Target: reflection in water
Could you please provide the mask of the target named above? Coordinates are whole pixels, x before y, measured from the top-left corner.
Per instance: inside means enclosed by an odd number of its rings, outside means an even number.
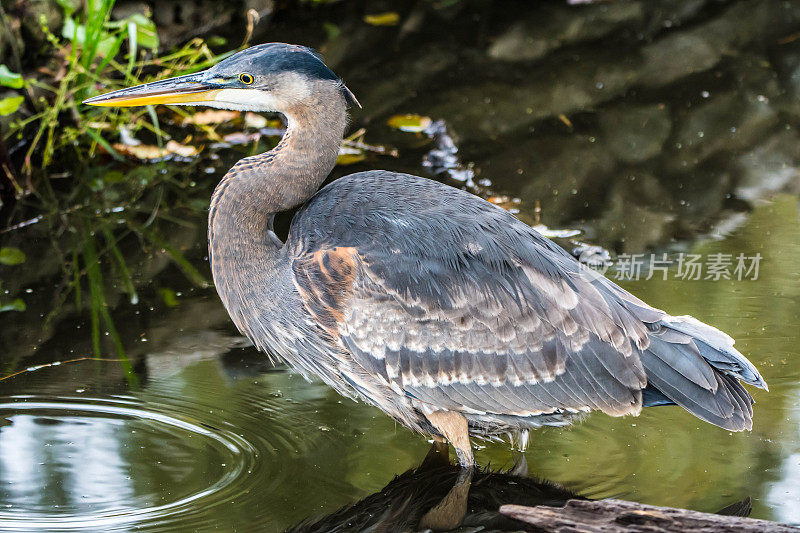
[[[507,504],[523,505],[528,507],[543,506],[562,507],[571,499],[585,500],[586,498],[552,482],[527,476],[524,458],[510,471],[493,471],[489,469],[463,469],[449,461],[447,447],[434,443],[421,464],[396,477],[380,491],[318,519],[310,518],[288,529],[287,533],[359,532],[364,531],[447,531],[465,528],[469,531],[517,531],[531,527],[499,512],[500,507]],[[749,516],[751,499],[747,498],[721,509],[716,513],[731,516]]]
[[[340,472],[315,472],[318,457],[326,463],[343,454],[346,444],[337,444],[342,435],[327,428],[322,421],[341,417],[323,404],[325,388],[309,384],[280,368],[266,368],[264,356],[253,351],[207,358],[188,350],[184,360],[162,365],[157,355],[149,366],[146,388],[121,395],[104,392],[102,365],[89,360],[32,372],[13,382],[4,392],[16,389],[40,391],[35,395],[22,393],[0,397],[0,531],[19,530],[60,531],[205,530],[220,526],[224,531],[258,526],[277,530],[318,509],[288,505],[298,500],[310,482],[341,495],[338,506],[351,500],[355,494]],[[71,380],[56,379],[65,368],[71,373]],[[76,383],[87,382],[96,384],[76,389]],[[318,505],[306,498],[305,505]]]
[[[0,442],[0,498],[8,512],[0,509],[0,520],[15,518],[15,511],[21,509],[27,510],[20,518],[26,521],[37,521],[32,512],[43,515],[56,510],[82,515],[97,512],[112,512],[131,501],[134,491],[121,454],[125,439],[125,429],[123,420],[100,419],[73,414],[60,417],[48,417],[38,410],[29,414],[12,403],[0,405],[0,412],[13,409],[16,414],[9,415]]]
[[[13,397],[0,405],[0,411],[8,422],[0,432],[0,498],[5,505],[0,511],[0,528],[13,527],[48,530],[111,529],[151,523],[167,524],[174,521],[191,521],[198,510],[218,503],[236,495],[237,486],[248,485],[256,479],[249,478],[257,452],[245,439],[230,431],[213,427],[208,422],[194,423],[191,418],[144,409],[129,399],[65,398],[43,401],[34,397]]]
[[[800,447],[798,443],[800,439],[800,393],[794,403],[792,420],[796,434],[794,442],[789,446],[790,449],[782,461],[780,476],[780,480],[772,485],[767,495],[767,499],[776,509],[776,520],[788,523],[800,524],[800,508],[796,505],[781,505],[787,501],[800,502]]]
[[[499,513],[499,507],[505,504],[563,506],[568,499],[585,498],[548,481],[524,477],[524,461],[511,472],[493,472],[488,469],[463,469],[449,461],[447,448],[434,444],[420,465],[396,477],[380,491],[320,519],[308,519],[286,531],[294,533],[321,533],[331,531],[412,531],[431,529],[437,531],[451,530],[460,527],[482,528],[503,531],[515,531],[522,528],[524,524]]]
[[[449,461],[447,447],[440,447],[434,444],[421,464],[396,477],[380,491],[320,519],[308,519],[286,531],[294,533],[322,533],[328,531],[413,531],[424,530],[445,531],[462,527],[481,528],[500,531],[517,531],[523,528],[523,524],[498,512],[500,506],[509,503],[531,506],[541,505],[562,506],[570,499],[583,497],[548,481],[524,477],[525,466],[515,468],[516,472],[493,472],[488,469],[463,469]]]

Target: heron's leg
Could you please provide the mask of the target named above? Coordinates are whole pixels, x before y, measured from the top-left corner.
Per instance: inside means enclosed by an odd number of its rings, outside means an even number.
[[[475,463],[469,439],[468,428],[468,424],[466,418],[458,412],[452,411],[437,411],[425,415],[429,422],[452,444],[456,451],[461,466],[466,468],[474,466]]]
[[[474,468],[461,468],[455,483],[446,496],[435,506],[422,516],[418,525],[419,529],[451,530],[460,526],[467,513],[469,491]]]
[[[526,458],[524,452],[527,447],[529,434],[528,430],[522,430],[515,435],[514,433],[509,433],[509,437],[512,449],[512,455],[514,459],[514,465],[509,473],[520,476],[526,477],[528,473],[528,467]]]

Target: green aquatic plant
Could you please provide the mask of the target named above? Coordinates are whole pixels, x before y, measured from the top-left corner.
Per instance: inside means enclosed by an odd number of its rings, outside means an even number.
[[[0,265],[9,266],[15,266],[23,264],[26,259],[24,252],[17,248],[13,247],[0,247]],[[12,300],[6,301],[0,298],[0,313],[11,311],[25,311],[26,307],[23,298],[15,298]],[[0,279],[0,294],[2,294],[2,282]]]
[[[124,294],[133,305],[140,300],[130,261],[154,251],[164,253],[195,286],[209,286],[205,276],[194,267],[170,238],[174,225],[189,224],[182,219],[193,216],[192,201],[175,200],[190,193],[189,180],[181,178],[181,168],[163,162],[146,167],[137,166],[115,147],[134,145],[141,137],[162,147],[172,139],[152,107],[120,110],[81,105],[82,100],[99,93],[161,77],[169,77],[206,68],[220,59],[201,38],[159,54],[159,41],[155,25],[147,13],[138,13],[113,21],[111,14],[115,0],[86,0],[80,10],[67,0],[56,0],[63,12],[63,25],[54,28],[43,16],[38,22],[46,41],[44,55],[49,58],[39,69],[19,74],[0,64],[0,84],[17,92],[0,100],[0,114],[11,116],[2,140],[24,146],[24,156],[13,183],[18,200],[17,215],[48,225],[55,254],[61,259],[63,277],[43,326],[48,328],[72,298],[76,312],[88,314],[95,358],[110,350],[117,352],[130,381],[137,380],[109,311],[116,294]],[[11,297],[0,302],[0,311],[25,311],[24,299]],[[206,125],[201,127],[208,137],[214,136],[213,127]]]
[[[62,0],[58,2],[64,9],[64,23],[58,36],[43,18],[40,25],[52,48],[53,70],[63,72],[50,77],[34,77],[24,80],[32,87],[30,102],[34,112],[11,123],[8,136],[24,137],[27,130],[36,131],[28,145],[21,171],[27,175],[46,171],[53,164],[55,155],[59,154],[59,159],[72,158],[84,163],[95,155],[98,146],[116,158],[121,158],[99,131],[118,131],[122,128],[132,131],[148,130],[159,136],[161,132],[154,114],[147,110],[97,110],[79,104],[82,100],[98,92],[148,80],[147,73],[157,68],[163,77],[205,68],[219,59],[201,39],[194,39],[179,49],[158,57],[158,40],[155,25],[146,15],[138,13],[116,21],[109,20],[115,0],[89,0],[85,9],[77,14],[69,2]],[[59,50],[68,50],[64,56]]]
[[[0,86],[15,89],[21,89],[25,85],[21,75],[10,71],[6,65],[2,64],[0,67]],[[16,94],[0,99],[0,116],[6,116],[16,112],[24,100],[24,95]]]

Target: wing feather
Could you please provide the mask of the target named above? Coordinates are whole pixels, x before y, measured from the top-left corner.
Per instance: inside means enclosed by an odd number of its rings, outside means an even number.
[[[292,266],[298,292],[307,311],[343,355],[342,372],[371,375],[394,394],[412,399],[423,409],[447,409],[497,415],[497,419],[598,409],[611,415],[638,414],[642,406],[642,391],[650,382],[664,396],[710,422],[733,429],[743,429],[751,424],[752,400],[736,378],[766,386],[754,367],[734,349],[731,338],[688,317],[672,317],[651,307],[591,270],[585,269],[554,244],[506,212],[465,193],[420,178],[388,173],[367,173],[342,178],[321,191],[295,218],[290,235]],[[408,189],[402,205],[381,190],[385,186]]]
[[[621,324],[611,322],[608,303],[592,306],[600,293],[593,285],[550,280],[543,274],[504,261],[499,284],[481,256],[462,257],[457,271],[450,270],[450,266],[427,259],[413,262],[418,271],[423,264],[430,272],[419,271],[414,278],[416,285],[401,288],[396,280],[380,278],[379,272],[389,275],[386,265],[394,258],[365,254],[353,246],[315,250],[294,260],[294,270],[299,292],[312,315],[351,354],[360,368],[393,382],[423,404],[445,408],[518,415],[599,409],[613,415],[639,412],[642,400],[634,393],[646,385],[637,355],[624,355],[635,343]],[[419,285],[435,285],[438,298],[427,299]],[[593,297],[583,302],[574,287],[591,287]],[[625,310],[616,310],[619,317]]]

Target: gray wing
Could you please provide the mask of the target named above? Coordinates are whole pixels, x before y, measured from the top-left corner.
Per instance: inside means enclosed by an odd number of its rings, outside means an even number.
[[[557,246],[503,210],[467,193],[413,176],[384,173],[367,173],[346,177],[323,190],[293,222],[294,276],[307,310],[334,340],[354,359],[359,375],[348,378],[357,383],[368,376],[415,400],[426,410],[446,409],[470,413],[487,413],[525,417],[549,413],[600,410],[614,416],[639,413],[651,365],[665,376],[669,399],[682,404],[694,402],[707,411],[697,415],[717,423],[750,406],[734,393],[719,401],[717,388],[729,389],[692,343],[691,334],[666,327],[667,314],[650,307],[596,273],[583,268]],[[708,392],[714,399],[712,407],[695,389]],[[660,350],[651,351],[654,334]]]

